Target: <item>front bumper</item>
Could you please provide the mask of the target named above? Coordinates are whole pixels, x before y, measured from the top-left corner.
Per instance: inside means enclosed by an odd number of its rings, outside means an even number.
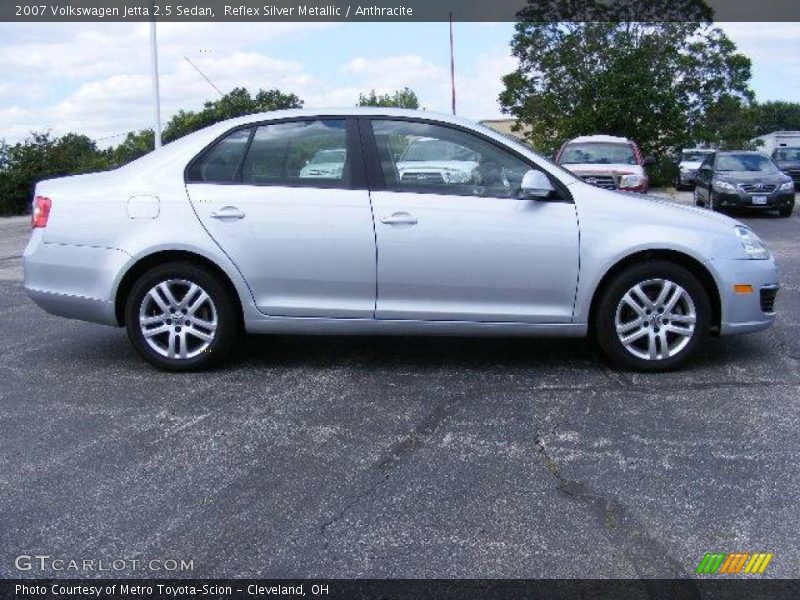
[[[680,171],[678,177],[678,184],[681,186],[692,186],[696,184],[696,179],[697,171]]]
[[[42,242],[43,230],[34,230],[23,255],[24,287],[29,297],[38,305],[49,313],[64,317],[110,325],[117,325],[114,296],[119,275],[131,259],[127,253],[114,249]]]
[[[775,191],[769,194],[748,193],[741,190],[735,193],[725,192],[713,192],[715,196],[717,206],[723,208],[748,208],[772,210],[788,207],[793,205],[795,201],[795,196],[794,192],[783,192]],[[766,204],[754,204],[753,198],[757,196],[766,196]]]
[[[728,259],[716,259],[711,261],[710,265],[715,271],[720,292],[721,308],[721,318],[720,335],[729,335],[754,332],[769,328],[773,323],[776,317],[769,295],[774,302],[774,295],[779,287],[778,270],[775,261],[771,258],[766,260]],[[734,285],[752,285],[752,293],[741,294],[734,291]]]

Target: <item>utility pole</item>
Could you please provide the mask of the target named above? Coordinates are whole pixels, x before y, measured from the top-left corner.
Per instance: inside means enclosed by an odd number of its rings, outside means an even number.
[[[452,114],[456,116],[456,99],[455,76],[454,44],[453,21],[453,15],[450,11],[449,16],[450,51],[451,88]]]
[[[160,100],[158,62],[156,26],[155,19],[150,24],[151,54],[151,61],[153,85],[154,119],[154,131],[155,149],[162,147],[162,132],[161,125]]]

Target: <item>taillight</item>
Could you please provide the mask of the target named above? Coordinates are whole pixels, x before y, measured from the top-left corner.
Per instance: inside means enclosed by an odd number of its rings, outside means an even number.
[[[46,227],[51,208],[52,202],[48,197],[36,196],[34,200],[31,222],[32,228],[42,228]]]

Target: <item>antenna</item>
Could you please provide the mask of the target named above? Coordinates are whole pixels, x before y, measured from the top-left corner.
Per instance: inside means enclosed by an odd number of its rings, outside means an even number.
[[[184,58],[204,79],[208,82],[221,97],[224,97],[224,93],[213,83],[213,81],[202,72],[186,55]]]

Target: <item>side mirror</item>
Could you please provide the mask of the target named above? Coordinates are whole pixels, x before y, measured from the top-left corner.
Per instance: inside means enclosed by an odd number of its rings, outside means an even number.
[[[643,167],[649,167],[653,166],[657,163],[656,159],[652,156],[648,156],[643,159]]]
[[[530,198],[546,198],[555,190],[547,176],[541,171],[532,169],[527,171],[522,178],[521,189],[525,197]]]

